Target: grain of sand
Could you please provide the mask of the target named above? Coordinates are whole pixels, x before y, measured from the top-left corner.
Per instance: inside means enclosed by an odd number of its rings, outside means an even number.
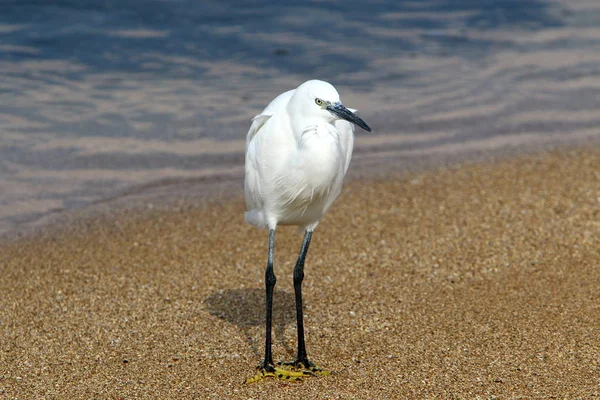
[[[239,198],[223,203],[209,202],[171,210],[118,213],[78,219],[66,229],[50,231],[0,245],[0,398],[38,399],[201,398],[344,398],[367,399],[402,398],[503,398],[600,397],[600,147],[520,157],[491,164],[473,164],[386,179],[351,182],[315,233],[306,265],[305,294],[308,351],[314,362],[338,372],[330,377],[315,377],[296,384],[267,380],[251,385],[242,384],[261,358],[263,342],[263,282],[267,233],[243,224],[243,201]],[[295,334],[291,271],[301,240],[292,228],[280,228],[276,239],[275,359],[293,359]]]

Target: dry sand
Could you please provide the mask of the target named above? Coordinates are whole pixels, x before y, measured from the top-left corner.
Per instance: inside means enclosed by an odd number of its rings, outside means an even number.
[[[600,394],[600,147],[521,157],[492,164],[475,164],[376,181],[352,181],[314,235],[306,267],[305,293],[308,352],[314,362],[338,372],[334,376],[311,378],[296,384],[268,380],[252,385],[243,384],[261,358],[263,341],[263,281],[267,233],[243,224],[243,200],[235,199],[223,204],[209,203],[167,211],[146,211],[80,219],[67,229],[5,243],[0,248],[0,398],[38,399],[199,398],[371,398],[592,398]],[[291,271],[302,238],[290,228],[280,228],[276,240],[275,360],[291,360],[296,346]]]

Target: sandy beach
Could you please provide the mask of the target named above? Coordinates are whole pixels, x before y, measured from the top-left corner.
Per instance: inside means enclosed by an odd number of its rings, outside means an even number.
[[[5,0],[0,7],[0,399],[256,399],[589,398],[600,397],[600,54],[600,2],[593,0],[378,2],[282,2],[154,1],[36,2]],[[351,167],[342,194],[315,233],[307,261],[304,294],[308,358],[336,374],[293,384],[269,380],[245,386],[263,354],[264,280],[268,234],[243,223],[244,138],[251,120],[277,95],[315,77],[335,84],[346,107],[355,108],[375,132],[357,132]],[[292,270],[302,238],[293,228],[279,228],[276,241],[275,361],[291,361],[296,347]]]
[[[244,384],[261,357],[263,342],[263,283],[267,233],[244,224],[242,197],[159,210],[117,211],[77,219],[71,224],[0,244],[0,398],[13,399],[282,398],[590,398],[600,396],[600,313],[598,291],[600,284],[600,150],[599,146],[511,158],[492,163],[474,163],[416,173],[350,182],[315,234],[306,266],[305,293],[308,352],[313,361],[336,372],[333,376],[309,378],[298,384],[267,380],[251,385]],[[276,237],[275,360],[292,360],[295,349],[295,320],[291,272],[301,240],[293,228],[280,228]]]

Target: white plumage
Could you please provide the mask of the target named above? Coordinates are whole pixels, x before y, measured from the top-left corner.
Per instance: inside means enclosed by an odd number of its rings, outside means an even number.
[[[317,374],[328,376],[329,372],[318,368],[308,360],[304,336],[302,297],[302,283],[304,276],[304,265],[313,231],[340,192],[351,158],[354,140],[354,123],[370,132],[369,126],[341,103],[339,94],[331,84],[312,79],[300,85],[297,89],[288,91],[278,96],[258,115],[253,119],[246,141],[245,195],[248,211],[244,214],[247,222],[258,227],[269,227],[269,248],[265,280],[266,293],[265,356],[255,376],[246,381],[252,383],[269,376],[292,380]],[[296,369],[291,371],[276,366],[273,362],[271,340],[273,294],[276,278],[273,267],[275,232],[277,225],[296,225],[305,230],[304,240],[293,272],[296,303],[298,350],[296,360],[290,364]]]
[[[254,118],[247,135],[245,174],[246,221],[256,227],[275,229],[277,225],[296,225],[306,230],[313,230],[339,194],[351,159],[354,140],[354,125],[316,103],[317,98],[330,105],[341,104],[339,95],[335,88],[327,82],[312,80],[301,84],[297,89],[288,91],[278,96],[259,114]]]

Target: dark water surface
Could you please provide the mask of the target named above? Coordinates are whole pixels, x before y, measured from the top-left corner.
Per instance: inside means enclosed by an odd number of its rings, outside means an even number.
[[[400,169],[422,157],[450,159],[464,153],[533,146],[592,142],[600,139],[600,2],[592,0],[548,1],[535,0],[329,1],[302,2],[220,1],[167,0],[61,1],[4,0],[0,5],[0,232],[6,232],[53,212],[75,208],[145,185],[160,186],[161,182],[226,178],[241,186],[244,140],[250,119],[276,95],[314,77],[332,82],[348,106],[358,108],[376,133],[358,136],[354,170],[380,164]]]

